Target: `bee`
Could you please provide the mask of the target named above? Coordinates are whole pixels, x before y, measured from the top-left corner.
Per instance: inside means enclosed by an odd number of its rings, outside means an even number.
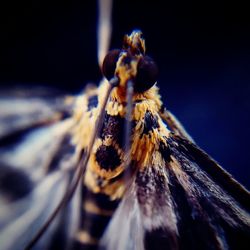
[[[1,117],[0,144],[5,146],[1,149],[0,197],[0,249],[137,249],[247,249],[250,232],[250,196],[248,191],[235,180],[215,161],[198,147],[177,119],[164,105],[161,99],[157,85],[158,68],[153,59],[147,56],[145,42],[141,31],[135,30],[129,35],[125,35],[121,49],[111,50],[103,60],[102,71],[105,78],[98,87],[89,84],[83,93],[73,96],[43,99],[32,96],[16,97],[11,100],[1,100],[2,112]]]

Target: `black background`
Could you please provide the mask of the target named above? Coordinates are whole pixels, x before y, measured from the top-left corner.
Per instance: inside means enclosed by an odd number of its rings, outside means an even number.
[[[218,1],[150,1],[116,0],[114,4],[113,15],[113,33],[111,47],[120,47],[123,35],[131,32],[135,28],[141,29],[144,33],[148,54],[153,57],[158,64],[160,70],[159,85],[163,99],[167,106],[183,123],[198,144],[220,163],[238,180],[250,189],[249,151],[250,131],[250,34],[250,28],[248,8],[238,1],[233,3]],[[101,77],[97,62],[96,47],[96,35],[97,5],[95,1],[10,1],[0,6],[0,82],[2,86],[9,87],[17,85],[36,86],[45,85],[54,87],[67,92],[76,93],[83,88],[87,82],[98,82]]]

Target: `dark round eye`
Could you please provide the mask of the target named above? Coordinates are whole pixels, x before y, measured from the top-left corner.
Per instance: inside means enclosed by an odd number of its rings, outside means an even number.
[[[105,56],[103,63],[102,68],[103,75],[109,80],[114,77],[115,70],[116,68],[116,64],[119,57],[119,55],[121,51],[119,49],[115,49],[111,51]]]
[[[137,70],[137,74],[135,78],[135,83],[134,88],[136,92],[143,92],[149,89],[154,85],[157,80],[158,76],[158,68],[155,62],[148,56],[143,56],[138,63]]]

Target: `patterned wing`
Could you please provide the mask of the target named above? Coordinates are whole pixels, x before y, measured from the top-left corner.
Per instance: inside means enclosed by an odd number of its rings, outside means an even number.
[[[70,115],[72,111],[72,98],[65,102],[65,97],[57,96],[47,92],[39,91],[37,95],[31,91],[14,91],[1,93],[0,106],[1,110],[0,119],[0,235],[1,249],[24,249],[34,235],[44,223],[53,211],[63,196],[71,179],[72,173],[78,161],[78,156],[74,147],[71,143],[71,136],[70,132],[73,125],[73,121]],[[77,215],[79,212],[79,198],[80,192],[78,191],[69,205],[60,215],[43,237],[43,238],[34,249],[47,249],[55,247],[55,243],[66,248],[68,241],[76,230],[77,224]],[[54,240],[60,235],[65,237],[60,237],[60,241]]]
[[[4,90],[0,91],[0,110],[1,108],[0,117],[0,146],[5,146],[19,138],[24,134],[35,128],[46,125],[54,123],[60,120],[64,119],[69,116],[72,109],[72,102],[69,101],[67,102],[64,96],[54,93],[54,96],[52,91],[40,88],[42,89],[32,90],[19,89],[8,91]]]
[[[102,242],[103,246],[107,249],[219,249],[247,249],[250,235],[250,194],[241,186],[213,160],[193,143],[174,134],[170,134],[165,138],[167,147],[162,147],[159,151],[155,151],[153,158],[161,157],[151,165],[139,170],[134,178],[133,184],[126,194],[111,222]]]
[[[167,140],[171,156],[169,175],[172,183],[172,192],[175,199],[175,204],[179,219],[178,223],[181,246],[189,244],[192,247],[207,249],[241,249],[248,249],[248,239],[250,235],[250,197],[249,192],[238,183],[212,159],[204,152],[191,142],[176,135],[172,134]],[[194,239],[191,235],[197,236]],[[188,241],[192,237],[193,241]]]

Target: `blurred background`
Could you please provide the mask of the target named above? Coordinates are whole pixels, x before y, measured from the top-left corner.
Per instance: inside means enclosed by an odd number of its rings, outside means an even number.
[[[218,1],[169,1],[115,0],[113,10],[113,31],[111,47],[115,48],[120,47],[124,34],[129,33],[135,28],[141,29],[145,36],[148,55],[153,57],[158,64],[160,70],[159,85],[162,97],[166,105],[181,121],[197,143],[214,158],[238,180],[249,189],[250,185],[250,47],[250,26],[248,8],[238,1],[233,3]],[[97,62],[96,44],[97,2],[92,0],[84,1],[21,1],[13,0],[0,3],[0,80],[1,88],[11,88],[15,86],[24,86],[28,87],[47,86],[58,89],[66,93],[76,93],[83,89],[84,85],[89,82],[97,83],[102,78]]]

